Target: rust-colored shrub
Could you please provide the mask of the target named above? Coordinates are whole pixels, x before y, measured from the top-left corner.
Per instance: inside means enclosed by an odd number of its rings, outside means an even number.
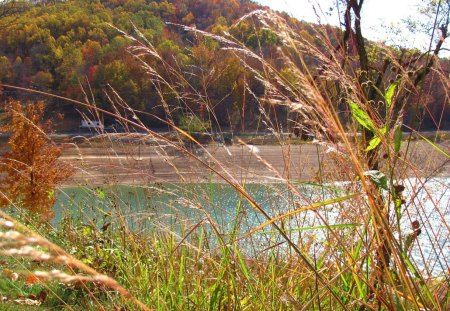
[[[13,205],[24,208],[41,216],[44,221],[52,218],[53,214],[51,210],[56,198],[53,191],[61,182],[69,177],[72,171],[69,165],[59,160],[61,149],[50,140],[47,135],[51,128],[51,121],[43,121],[45,105],[43,102],[29,103],[24,106],[18,101],[11,101],[6,104],[5,108],[9,122],[3,126],[3,131],[11,134],[8,142],[10,150],[2,154],[0,165],[0,206],[5,207]]]

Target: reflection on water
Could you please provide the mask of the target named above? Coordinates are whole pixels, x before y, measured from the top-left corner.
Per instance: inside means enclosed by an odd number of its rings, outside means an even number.
[[[436,275],[442,272],[449,273],[450,259],[450,178],[437,178],[424,183],[416,179],[411,178],[405,181],[406,191],[405,197],[411,199],[404,212],[406,216],[403,220],[402,226],[409,229],[411,221],[418,220],[422,227],[421,234],[418,241],[413,248],[411,252],[412,258],[419,267],[424,267],[428,268],[427,274],[432,274]]]

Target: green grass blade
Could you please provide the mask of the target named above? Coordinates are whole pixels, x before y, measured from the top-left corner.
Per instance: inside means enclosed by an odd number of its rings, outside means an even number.
[[[307,227],[295,228],[285,229],[285,232],[292,232],[307,231],[312,230],[327,229],[331,228],[332,229],[339,229],[352,228],[357,227],[362,225],[363,224],[355,223],[349,223],[347,224],[336,224],[325,226],[327,225],[317,226]],[[259,232],[259,234],[272,234],[277,232],[279,231],[261,231],[263,232]]]
[[[401,130],[401,126],[398,126],[395,132],[394,141],[394,149],[396,153],[399,153],[401,147],[403,136],[403,134]]]
[[[448,158],[450,159],[450,154],[449,154],[442,149],[430,140],[428,139],[424,136],[419,133],[417,133],[419,136],[420,137],[431,145],[431,146],[444,155]]]
[[[348,200],[362,195],[359,193],[349,195],[316,203],[312,205],[300,208],[271,219],[269,221],[265,222],[262,224],[251,230],[242,237],[240,238],[246,237],[279,220],[293,215],[304,211],[317,209],[317,208],[328,205]]]

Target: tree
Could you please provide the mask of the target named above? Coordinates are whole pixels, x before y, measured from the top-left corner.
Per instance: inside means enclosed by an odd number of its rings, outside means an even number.
[[[55,188],[64,180],[70,176],[72,171],[68,165],[60,161],[61,149],[53,144],[48,138],[46,134],[51,128],[51,121],[43,122],[43,117],[45,106],[43,102],[29,103],[24,107],[17,101],[13,101],[6,104],[6,110],[11,120],[3,129],[11,134],[8,144],[11,150],[2,155],[0,165],[0,176],[4,176],[0,188],[0,206],[7,207],[13,204],[17,206],[28,210],[40,216],[42,220],[50,220],[53,215],[51,210],[56,200],[54,193]]]
[[[10,62],[7,57],[3,56],[1,56],[0,59],[0,82],[3,82],[11,78],[12,76],[12,67]]]
[[[50,89],[54,82],[54,80],[53,76],[50,72],[46,71],[38,71],[32,78],[31,76],[31,81],[32,85],[41,89],[45,90]]]
[[[442,50],[444,42],[449,37],[450,15],[450,1],[446,0],[427,0],[422,4],[421,11],[426,17],[421,19],[420,26],[426,32],[436,41],[430,44],[430,50],[425,53],[426,57],[426,61],[418,64],[414,63],[415,75],[414,84],[417,85],[422,82],[435,63],[437,57]],[[356,47],[360,69],[368,73],[377,71],[377,68],[373,68],[369,62],[367,50],[367,43],[363,36],[361,24],[363,21],[361,14],[364,0],[341,0],[340,2],[345,8],[343,11],[343,21],[344,31],[342,41],[344,49],[348,51],[352,45]],[[376,87],[380,86],[385,70],[377,73],[376,81],[381,81]],[[371,89],[372,95],[377,90]],[[397,59],[401,63],[402,59]]]
[[[4,0],[0,1],[0,28],[8,26],[12,21],[10,20],[6,21],[6,17],[10,17],[20,13],[27,9],[29,5],[28,1],[18,0]]]
[[[420,69],[415,79],[415,85],[421,84],[434,65],[439,54],[444,49],[443,44],[450,35],[449,31],[450,25],[450,0],[426,0],[422,5],[421,12],[427,17],[424,22],[421,23],[421,28],[427,33],[428,33],[434,42],[430,43],[429,49],[428,53],[432,52],[431,57],[428,55],[426,62]]]
[[[372,59],[369,52],[370,46],[363,36],[362,27],[364,20],[361,15],[364,0],[340,0],[343,24],[343,30],[340,44],[335,47],[334,51],[341,54],[343,70],[357,72],[356,78],[361,86],[360,91],[351,95],[361,103],[365,103],[363,109],[383,120],[383,112],[377,108],[377,103],[384,100],[384,96],[380,90],[388,89],[394,80],[402,79],[411,85],[397,92],[393,111],[401,112],[406,104],[408,97],[418,94],[423,86],[426,78],[436,63],[445,41],[449,37],[450,13],[450,0],[430,0],[424,1],[422,12],[428,15],[428,19],[422,21],[421,25],[436,42],[431,42],[429,50],[421,54],[411,56],[411,54],[404,51],[396,55],[392,53],[384,55],[381,52],[377,53],[385,58],[381,61],[377,59]],[[376,157],[377,148],[373,148],[367,154],[369,169],[374,170],[378,169],[379,161]],[[367,141],[373,139],[375,134],[366,128],[362,128]],[[391,121],[401,123],[402,114],[391,115]],[[410,90],[411,88],[415,90],[416,94]]]
[[[337,81],[337,88],[342,91],[337,95],[341,98],[346,98],[351,112],[361,126],[364,138],[360,149],[360,154],[365,154],[367,161],[367,170],[372,172],[381,170],[382,154],[390,153],[381,142],[394,141],[395,137],[401,137],[401,127],[403,123],[403,113],[409,98],[417,97],[417,102],[423,101],[424,94],[423,89],[426,78],[438,61],[438,57],[449,34],[450,16],[450,0],[424,0],[422,13],[427,13],[429,18],[421,22],[424,29],[430,34],[431,40],[428,51],[414,55],[405,52],[395,53],[389,52],[379,53],[383,59],[369,57],[369,52],[370,45],[363,35],[362,26],[364,19],[361,14],[365,0],[340,0],[343,24],[343,30],[340,44],[334,47],[334,57],[340,57],[343,72],[356,72],[354,80],[359,82],[358,88],[354,88],[351,92],[345,91],[346,87],[342,82]],[[375,268],[371,284],[372,288],[368,293],[367,298],[380,297],[384,295],[382,288],[392,267],[393,258],[398,255],[394,252],[400,252],[392,242],[395,238],[389,235],[393,226],[389,218],[389,206],[393,205],[400,210],[401,204],[394,200],[399,195],[393,185],[390,189],[391,197],[374,197],[372,208],[377,216],[374,221],[374,242],[377,246],[374,252]],[[376,120],[378,124],[367,124],[364,120]],[[401,215],[397,215],[396,221],[400,222]],[[365,311],[365,306],[360,309]]]
[[[194,23],[195,19],[195,17],[193,13],[191,12],[189,12],[186,16],[182,18],[182,22],[186,25],[190,25]]]

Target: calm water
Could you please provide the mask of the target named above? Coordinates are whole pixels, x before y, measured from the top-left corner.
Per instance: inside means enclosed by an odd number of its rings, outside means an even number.
[[[154,228],[175,232],[188,231],[199,223],[208,224],[206,212],[222,231],[225,241],[228,233],[235,229],[242,234],[267,221],[262,215],[256,211],[228,184],[156,184],[147,186],[115,186],[96,188],[66,188],[59,193],[55,209],[55,225],[68,213],[78,215],[81,219],[92,220],[100,226],[106,221],[119,225],[124,222],[135,230],[148,230]],[[439,178],[427,182],[426,188],[415,179],[405,180],[407,205],[403,211],[404,215],[401,225],[402,231],[406,232],[410,230],[411,222],[418,219],[423,229],[418,242],[413,245],[412,256],[418,267],[424,267],[424,259],[432,269],[428,272],[435,275],[447,270],[450,264],[450,246],[448,225],[450,224],[450,178]],[[297,208],[296,202],[302,206],[328,199],[342,196],[348,193],[344,185],[324,187],[310,184],[296,185],[296,193],[292,194],[286,185],[274,184],[248,184],[245,189],[268,214],[274,217]],[[305,238],[314,238],[316,250],[320,251],[327,239],[327,231],[323,226],[325,221],[335,227],[341,236],[351,235],[356,226],[361,225],[352,221],[351,216],[342,211],[347,207],[341,204],[333,204],[320,208],[318,212],[306,211],[298,214],[282,224],[294,241],[301,241]],[[268,226],[252,237],[252,251],[262,250],[283,240]]]
[[[104,215],[110,213],[123,215],[129,226],[137,228],[150,228],[155,225],[179,225],[183,222],[194,224],[205,218],[206,211],[218,225],[226,229],[239,216],[245,215],[245,225],[240,229],[245,230],[265,221],[261,214],[255,211],[246,200],[241,197],[229,184],[158,184],[147,186],[118,186],[90,188],[66,188],[59,193],[55,209],[55,223],[59,222],[65,213],[77,213],[87,219],[94,218],[100,221]],[[275,216],[284,211],[292,209],[294,205],[294,199],[289,196],[287,187],[279,184],[250,184],[246,186],[246,191],[271,215]],[[301,195],[303,200],[313,200],[322,189],[313,185],[300,185],[295,187]]]

